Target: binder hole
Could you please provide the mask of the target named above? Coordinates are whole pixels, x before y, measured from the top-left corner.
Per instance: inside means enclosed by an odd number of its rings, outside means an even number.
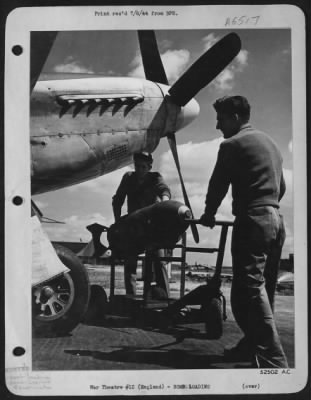
[[[13,355],[16,356],[20,356],[24,355],[26,351],[25,350],[23,347],[15,347],[13,350]]]
[[[23,53],[23,49],[22,46],[18,45],[16,45],[12,47],[12,51],[14,55],[18,56],[22,54]]]
[[[12,201],[14,205],[18,206],[22,204],[23,202],[23,198],[20,196],[14,196],[14,197]]]

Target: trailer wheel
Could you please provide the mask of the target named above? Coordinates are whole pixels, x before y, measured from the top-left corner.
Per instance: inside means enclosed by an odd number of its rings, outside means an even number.
[[[90,288],[88,275],[84,266],[80,260],[72,251],[57,244],[53,244],[56,252],[59,258],[70,271],[63,274],[41,285],[35,287],[32,292],[33,298],[33,311],[32,324],[35,335],[46,336],[50,336],[66,334],[72,331],[82,319],[87,309],[90,296]]]
[[[222,336],[223,332],[223,312],[222,301],[221,297],[213,297],[207,304],[202,306],[203,318],[205,322],[206,334],[207,339],[214,340],[218,339]]]

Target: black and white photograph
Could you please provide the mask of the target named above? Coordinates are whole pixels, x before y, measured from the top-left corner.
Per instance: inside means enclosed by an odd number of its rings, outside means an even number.
[[[9,15],[6,28],[5,109],[6,291],[6,385],[12,393],[20,395],[172,395],[293,393],[303,389],[307,381],[307,256],[306,97],[304,15],[295,6],[218,6],[96,6],[16,9]]]

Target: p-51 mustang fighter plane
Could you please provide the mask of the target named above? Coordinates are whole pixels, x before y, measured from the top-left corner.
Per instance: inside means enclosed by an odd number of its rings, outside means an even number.
[[[205,53],[170,87],[162,64],[154,31],[138,31],[138,37],[146,79],[123,77],[104,77],[87,74],[83,75],[67,74],[65,79],[59,79],[58,75],[45,76],[43,81],[39,79],[41,71],[57,34],[53,32],[33,32],[31,36],[31,73],[30,122],[32,166],[31,186],[33,195],[59,189],[101,176],[131,163],[133,154],[141,151],[152,152],[157,148],[161,138],[167,137],[176,165],[181,184],[186,207],[191,210],[179,165],[175,133],[189,124],[199,113],[199,105],[193,97],[222,71],[240,51],[241,43],[237,34],[231,33],[224,37]],[[39,258],[36,272],[33,276],[33,295],[34,299],[33,316],[34,328],[38,331],[68,331],[74,328],[81,318],[86,309],[89,297],[87,274],[79,260],[65,249],[55,249],[61,261],[56,272],[53,267],[55,259],[50,251],[52,261],[48,262],[46,258],[48,243],[44,250],[36,245],[36,254]],[[42,228],[36,224],[37,241],[46,242]],[[181,205],[176,203],[174,207],[170,207],[173,222]],[[194,240],[198,242],[199,238],[195,223],[191,225]],[[164,248],[168,244],[160,237],[152,239]],[[43,259],[49,266],[44,275],[40,268]],[[180,235],[190,224],[180,224]],[[33,204],[33,214],[40,214]],[[61,269],[64,263],[68,268]],[[174,231],[174,238],[179,236]],[[154,231],[161,232],[161,228]]]

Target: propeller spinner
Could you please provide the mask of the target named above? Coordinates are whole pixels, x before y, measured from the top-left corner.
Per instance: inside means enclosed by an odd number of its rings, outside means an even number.
[[[185,126],[199,113],[199,109],[193,98],[197,93],[214,79],[233,59],[239,52],[241,48],[241,42],[239,36],[234,33],[230,33],[205,52],[173,85],[168,92],[170,101],[176,105],[182,107],[182,112],[183,120],[180,126]],[[160,56],[154,31],[138,31],[138,36],[146,79],[168,85],[168,81],[166,75]],[[185,204],[187,205],[193,214],[182,176],[179,160],[176,141],[175,133],[173,132],[167,136],[169,144],[175,163],[178,172]],[[199,236],[197,228],[195,224],[191,224],[191,228],[194,240],[197,244],[199,241]]]

